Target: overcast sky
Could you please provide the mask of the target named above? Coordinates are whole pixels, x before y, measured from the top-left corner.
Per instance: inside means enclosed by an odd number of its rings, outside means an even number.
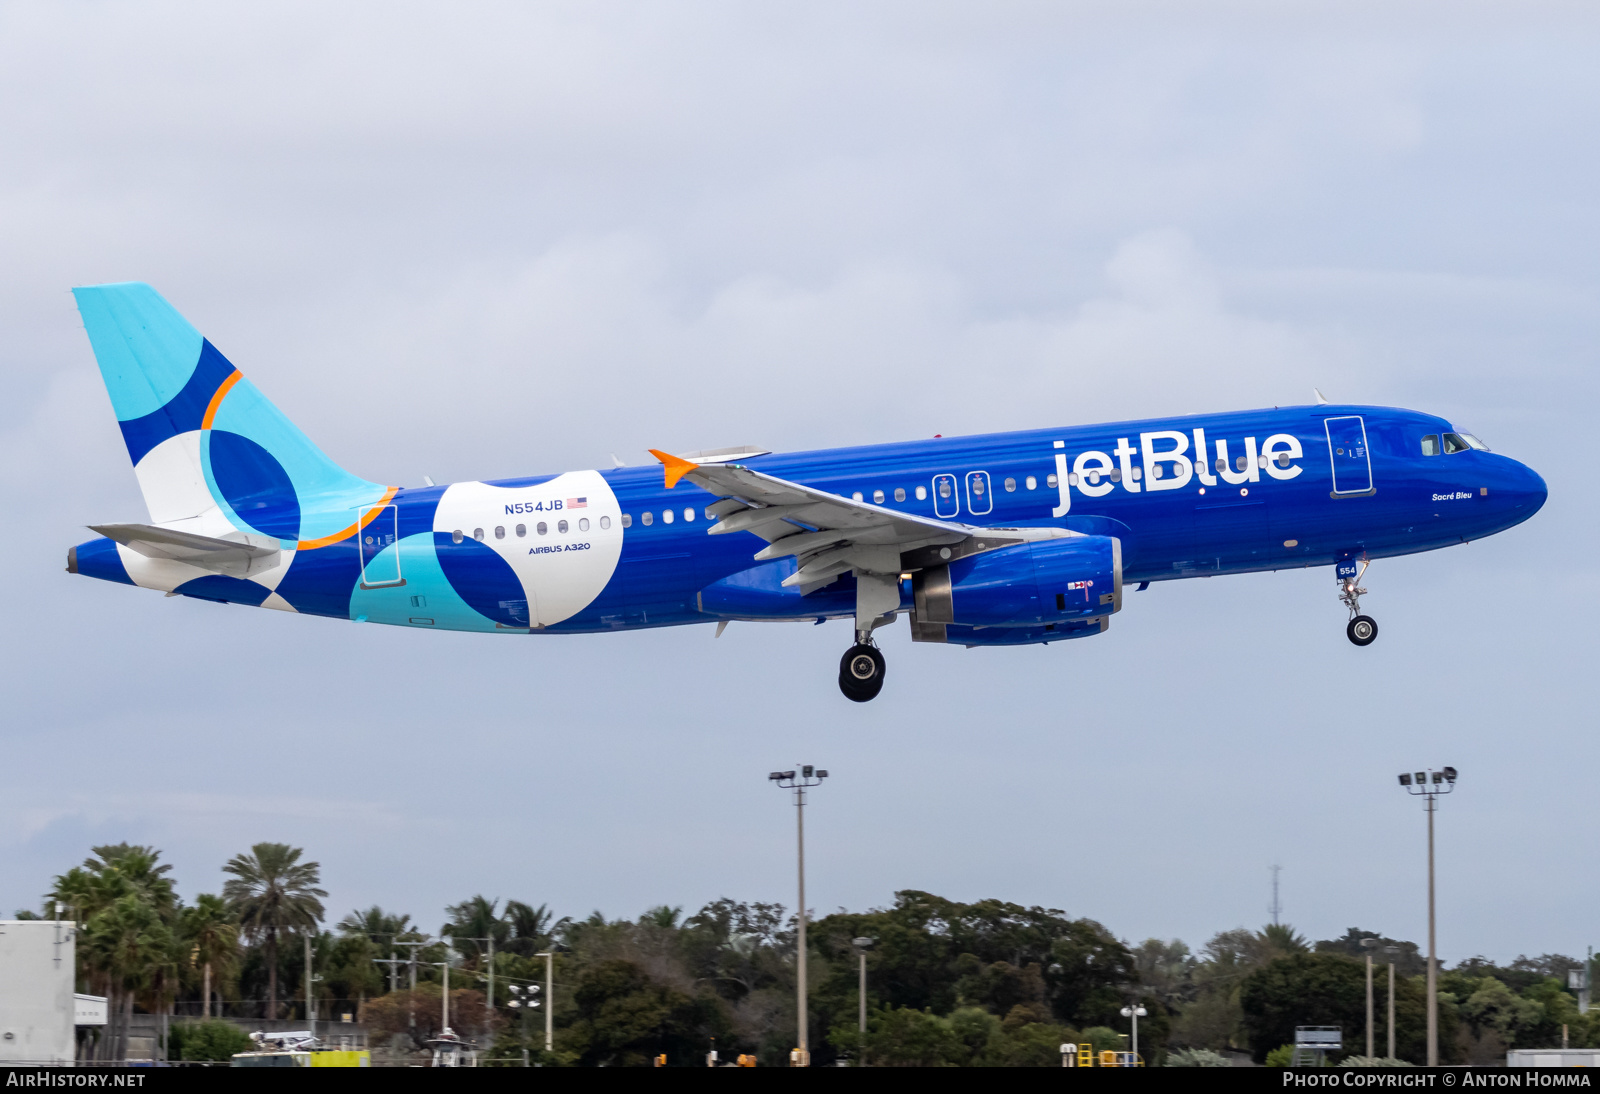
[[[793,810],[765,773],[810,762],[834,773],[808,809],[809,895],[817,912],[887,904],[898,888],[1042,904],[1099,919],[1122,938],[1185,938],[1267,921],[1271,864],[1281,863],[1284,918],[1315,939],[1356,927],[1426,942],[1424,813],[1394,783],[1398,770],[1454,764],[1462,780],[1438,815],[1442,957],[1581,951],[1600,939],[1594,833],[1596,505],[1583,486],[1600,322],[1600,12],[1583,3],[937,4],[0,4],[0,497],[9,625],[0,641],[0,914],[29,906],[93,844],[127,840],[161,847],[187,896],[219,887],[221,863],[261,839],[294,843],[322,863],[331,914],[378,902],[437,929],[446,904],[477,893],[614,916],[726,897],[793,903]],[[856,706],[835,685],[849,626],[753,624],[558,639],[422,633],[210,604],[65,575],[63,553],[96,523],[147,518],[68,288],[118,279],[150,281],[338,461],[366,478],[405,485],[647,462],[645,448],[812,447],[1308,402],[1315,384],[1332,399],[1435,411],[1545,475],[1551,501],[1531,523],[1480,543],[1374,565],[1363,604],[1383,628],[1372,648],[1351,647],[1329,569],[1168,583],[1128,596],[1108,635],[1047,647],[979,651],[911,644],[904,623],[881,635],[890,666],[881,698]]]

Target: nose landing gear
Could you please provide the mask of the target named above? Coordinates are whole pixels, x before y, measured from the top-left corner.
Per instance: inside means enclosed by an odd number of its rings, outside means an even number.
[[[857,631],[857,644],[851,647],[843,656],[840,663],[839,686],[845,697],[856,702],[866,702],[876,697],[882,689],[885,669],[885,659],[876,646],[871,644],[870,632]]]
[[[1339,598],[1346,605],[1351,617],[1347,626],[1347,636],[1353,644],[1364,647],[1371,644],[1378,635],[1378,626],[1372,618],[1361,613],[1359,597],[1367,593],[1367,589],[1358,586],[1370,561],[1363,558],[1358,566],[1355,559],[1341,560],[1336,564],[1336,577],[1340,584]]]

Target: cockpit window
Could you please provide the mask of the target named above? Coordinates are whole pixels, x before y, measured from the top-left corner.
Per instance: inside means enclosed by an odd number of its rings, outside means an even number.
[[[1461,435],[1454,433],[1445,433],[1443,437],[1444,451],[1447,455],[1467,451],[1470,447],[1467,442]]]
[[[1475,450],[1487,452],[1490,451],[1487,445],[1473,435],[1469,434],[1460,434],[1469,446]]]
[[[1440,437],[1437,435],[1427,435],[1423,437],[1421,442],[1422,454],[1426,456],[1435,456],[1440,454]]]

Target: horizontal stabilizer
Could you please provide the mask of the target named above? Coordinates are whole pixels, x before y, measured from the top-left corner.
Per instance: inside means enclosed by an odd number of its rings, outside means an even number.
[[[237,539],[221,539],[144,524],[110,524],[90,527],[94,531],[148,558],[181,562],[218,573],[242,579],[271,569],[277,565],[282,552],[276,540],[239,533]]]

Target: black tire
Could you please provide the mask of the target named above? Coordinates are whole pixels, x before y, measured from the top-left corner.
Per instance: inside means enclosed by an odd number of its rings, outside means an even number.
[[[871,645],[859,644],[847,650],[840,661],[839,686],[845,697],[855,702],[866,702],[876,697],[881,690],[885,671],[885,661],[880,651]]]
[[[1358,615],[1350,621],[1347,627],[1347,636],[1353,644],[1363,647],[1371,644],[1377,636],[1378,626],[1372,618],[1362,615]]]

